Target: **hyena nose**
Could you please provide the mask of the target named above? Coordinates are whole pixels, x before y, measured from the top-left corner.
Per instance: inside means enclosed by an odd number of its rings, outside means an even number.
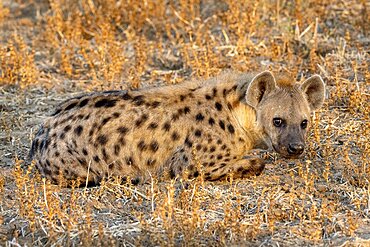
[[[290,143],[288,146],[288,150],[287,150],[289,154],[294,155],[299,155],[303,153],[304,149],[304,145],[301,143]]]

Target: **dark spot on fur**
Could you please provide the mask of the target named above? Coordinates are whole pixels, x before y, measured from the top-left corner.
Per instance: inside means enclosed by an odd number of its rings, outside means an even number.
[[[45,175],[50,176],[51,174],[51,170],[49,169],[50,168],[44,167],[43,171]]]
[[[57,150],[55,153],[55,157],[59,157],[60,155],[60,154]]]
[[[105,145],[108,141],[108,139],[106,135],[99,135],[97,138],[97,142],[101,145]]]
[[[128,132],[128,128],[123,126],[122,126],[118,128],[117,127],[117,132],[122,135],[124,135]]]
[[[77,141],[74,139],[72,139],[73,148],[77,148]]]
[[[83,130],[83,127],[80,125],[79,125],[74,129],[74,133],[78,136],[80,136]]]
[[[184,109],[184,114],[186,114],[190,113],[190,108],[187,106],[185,106]]]
[[[185,143],[188,147],[192,147],[193,143],[189,138],[190,137],[186,137],[185,142]]]
[[[225,125],[223,121],[221,119],[219,122],[219,127],[220,125],[221,129],[225,130]]]
[[[215,162],[210,162],[209,165],[211,167],[215,165]]]
[[[114,163],[112,163],[108,165],[109,170],[113,170],[114,168]]]
[[[121,137],[118,139],[118,143],[122,145],[123,147],[126,143],[126,142],[124,138],[122,137]]]
[[[156,152],[158,150],[159,146],[157,141],[152,141],[150,144],[150,150],[154,152]]]
[[[137,147],[138,147],[140,151],[145,151],[147,147],[144,141],[142,140],[138,142]]]
[[[169,173],[171,179],[174,179],[176,176],[176,174],[172,167],[171,166]]]
[[[167,132],[170,130],[171,126],[169,122],[167,122],[169,121],[165,122],[162,128],[164,130]]]
[[[215,88],[213,88],[212,92],[213,90],[213,97],[215,97],[217,93],[217,89]]]
[[[69,126],[68,124],[66,127],[65,125],[64,132],[68,132],[71,128],[70,124]]]
[[[87,167],[88,164],[87,163],[85,159],[81,158],[77,158],[78,162],[83,166]]]
[[[73,103],[72,103],[65,108],[64,110],[67,111],[71,110],[73,108],[77,105],[77,102]]]
[[[50,167],[51,165],[48,159],[45,160],[47,161],[45,161],[47,166]]]
[[[212,117],[208,119],[210,120],[208,121],[211,126],[213,126],[215,123],[215,121]]]
[[[121,146],[116,144],[115,146],[114,144],[114,153],[117,157],[119,155],[121,148]]]
[[[103,119],[101,123],[101,126],[103,126],[112,119],[110,118],[112,117],[107,117]]]
[[[105,148],[102,148],[102,152],[103,158],[105,162],[108,162],[109,158],[109,157]]]
[[[78,116],[77,114],[77,118],[80,120],[82,120],[85,116],[83,114],[79,114]]]
[[[147,121],[148,117],[148,116],[147,114],[143,114],[135,123],[136,127],[140,127],[141,125]]]
[[[57,109],[51,116],[55,116],[61,112],[61,109]]]
[[[211,154],[212,153],[216,150],[215,146],[212,146],[210,149]]]
[[[235,129],[234,129],[233,125],[229,124],[228,125],[227,127],[230,133],[233,134],[235,133]]]
[[[226,149],[227,146],[225,144],[221,146],[222,151],[223,150]]]
[[[207,146],[204,146],[203,148],[203,152],[206,152],[208,150]]]
[[[187,96],[181,95],[180,96],[180,101],[184,101],[186,97]]]
[[[215,106],[218,111],[221,111],[222,110],[222,106],[218,101],[217,103],[216,101]]]
[[[86,149],[84,148],[83,147],[82,152],[85,156],[89,154],[88,153]]]
[[[220,144],[218,145],[222,144],[222,140],[220,139],[218,139],[217,142],[217,144]]]
[[[220,154],[218,156],[217,154],[217,159],[220,160],[224,157]]]
[[[160,102],[156,101],[155,101],[151,103],[151,107],[153,108],[157,108],[160,104]]]
[[[204,116],[200,113],[198,113],[195,117],[196,121],[198,121],[199,122],[204,120]]]
[[[116,101],[118,100],[108,99],[102,99],[100,100],[99,100],[95,103],[95,107],[98,108],[104,107],[107,108],[114,107],[116,105]]]
[[[207,94],[206,96],[205,94],[205,98],[208,100],[211,100],[213,98],[211,96]]]
[[[197,171],[195,171],[193,175],[194,177],[198,177],[199,176],[199,172]]]
[[[65,137],[65,134],[63,133],[61,133],[59,137],[62,141]]]
[[[86,99],[82,100],[79,104],[79,107],[82,107],[88,104],[89,100],[90,99]]]
[[[149,124],[148,129],[156,129],[158,126],[158,124],[154,122],[153,122]]]
[[[154,160],[152,159],[148,159],[146,163],[147,166],[154,166],[156,162],[155,158]]]
[[[130,166],[134,165],[134,162],[132,157],[130,156],[128,157],[126,157],[125,162],[126,160],[126,164]]]
[[[172,140],[175,141],[179,139],[180,138],[179,134],[175,131],[174,131],[171,136]]]
[[[115,111],[112,115],[113,118],[117,118],[120,117],[120,113],[116,112]]]
[[[144,101],[144,97],[143,95],[140,95],[136,96],[132,99],[133,103],[137,106],[139,106],[145,103]]]
[[[197,129],[194,134],[196,135],[194,136],[201,137],[202,134],[201,130]]]
[[[172,121],[175,121],[179,119],[179,114],[175,113],[173,114],[172,115],[172,119],[171,117]]]
[[[197,152],[198,151],[201,150],[202,147],[201,144],[197,144],[196,147]]]
[[[123,95],[122,98],[124,100],[129,100],[133,98],[127,93]]]
[[[229,103],[227,103],[227,106],[229,110],[232,110],[232,105]]]

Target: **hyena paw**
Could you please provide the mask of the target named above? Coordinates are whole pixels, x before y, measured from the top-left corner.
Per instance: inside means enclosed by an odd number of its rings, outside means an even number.
[[[239,178],[245,178],[253,176],[259,176],[263,171],[265,167],[266,161],[257,157],[250,157],[250,158],[242,160],[239,165],[235,166],[234,171],[234,177]]]
[[[272,152],[270,150],[260,149],[253,149],[249,151],[243,158],[248,160],[252,159],[256,159],[257,158],[265,161],[265,163],[271,162],[273,157],[272,156]]]

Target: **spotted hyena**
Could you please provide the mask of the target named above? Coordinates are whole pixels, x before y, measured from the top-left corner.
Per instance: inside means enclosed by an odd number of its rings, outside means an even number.
[[[272,149],[284,157],[295,158],[303,153],[305,145],[304,139],[309,125],[310,113],[320,107],[324,100],[324,84],[320,76],[316,75],[299,84],[287,78],[275,78],[271,72],[266,71],[257,75],[229,73],[204,81],[195,81],[174,85],[135,90],[100,92],[74,98],[62,103],[56,111],[47,119],[38,132],[32,144],[30,153],[40,173],[56,183],[62,177],[68,181],[78,178],[87,183],[96,184],[104,177],[113,176],[130,177],[133,183],[144,182],[149,176],[174,177],[186,173],[191,178],[200,175],[200,166],[206,180],[220,180],[232,174],[235,179],[262,173],[266,161],[257,156],[245,155],[254,150]]]

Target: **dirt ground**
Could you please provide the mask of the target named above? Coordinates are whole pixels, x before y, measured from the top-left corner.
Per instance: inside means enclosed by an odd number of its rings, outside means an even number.
[[[141,246],[307,246],[370,246],[370,79],[369,67],[370,36],[369,2],[360,0],[252,1],[178,0],[174,1],[54,0],[0,0],[0,246]],[[122,185],[113,179],[95,188],[62,188],[42,179],[32,168],[24,165],[32,139],[39,126],[58,104],[71,97],[92,91],[133,88],[178,83],[191,78],[207,78],[218,74],[225,70],[248,71],[262,71],[266,69],[288,73],[300,81],[316,73],[323,77],[327,87],[327,97],[324,107],[312,117],[313,127],[308,138],[309,148],[300,160],[286,160],[276,155],[273,163],[268,165],[262,175],[251,179],[216,182],[205,182],[201,177],[196,180],[159,182],[154,177],[152,183],[136,186]]]

